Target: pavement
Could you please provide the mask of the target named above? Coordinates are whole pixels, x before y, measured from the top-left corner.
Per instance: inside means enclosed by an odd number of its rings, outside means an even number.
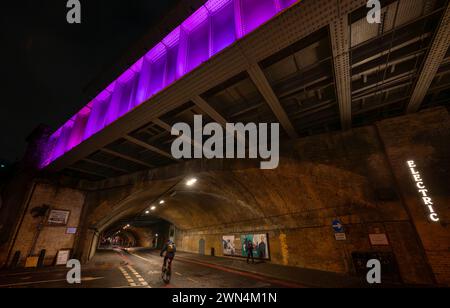
[[[157,251],[146,249],[125,249],[99,249],[94,258],[87,264],[82,266],[82,283],[71,285],[67,283],[66,276],[69,269],[62,267],[53,267],[31,270],[20,269],[13,271],[6,271],[0,272],[0,288],[299,288],[316,287],[327,288],[368,287],[361,280],[355,277],[326,272],[277,265],[263,262],[248,265],[244,259],[204,256],[182,252],[178,252],[172,266],[172,278],[170,284],[165,284],[161,278],[162,259]]]

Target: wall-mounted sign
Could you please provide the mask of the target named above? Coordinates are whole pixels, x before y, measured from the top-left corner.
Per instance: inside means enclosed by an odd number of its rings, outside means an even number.
[[[32,257],[27,257],[26,259],[25,268],[36,268],[38,265],[39,258],[35,256],[30,256]]]
[[[335,219],[332,223],[332,227],[335,233],[335,237],[336,241],[345,241],[347,240],[346,235],[344,231],[344,228],[340,220],[339,219]]]
[[[70,255],[70,250],[59,250],[57,254],[56,261],[56,265],[66,265],[69,259]]]
[[[417,170],[417,166],[415,162],[411,160],[407,162],[409,168],[415,182],[416,188],[418,192],[421,197],[424,204],[429,214],[429,219],[433,222],[439,222],[439,219],[440,220],[438,215],[433,208],[434,204],[432,199],[419,171]]]
[[[66,234],[76,234],[77,232],[77,228],[75,227],[70,227],[66,229]]]
[[[383,234],[369,234],[369,236],[370,242],[372,246],[389,246],[389,242],[386,234],[382,233]]]
[[[70,211],[64,210],[57,210],[53,209],[55,210],[51,210],[49,215],[47,223],[50,225],[56,225],[63,226],[67,225],[69,219],[70,213]]]
[[[334,221],[333,219],[332,226],[335,233],[343,233],[344,231],[343,225],[342,224],[339,219],[335,219]]]
[[[340,233],[335,233],[335,237],[336,241],[345,241],[347,240],[346,235],[346,233],[342,232]]]

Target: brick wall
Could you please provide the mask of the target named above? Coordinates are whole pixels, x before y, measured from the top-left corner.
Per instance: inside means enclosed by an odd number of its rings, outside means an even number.
[[[413,115],[381,121],[377,126],[398,184],[401,188],[402,196],[422,243],[424,251],[438,283],[450,284],[449,266],[450,254],[450,181],[450,117],[446,108],[436,108]],[[427,208],[418,192],[407,163],[410,160],[414,160],[425,184],[434,203],[433,207],[440,217],[440,221],[436,223],[429,220]]]
[[[205,242],[205,253],[209,255],[213,247],[217,256],[222,255],[222,235],[269,233],[271,262],[281,264],[341,273],[356,274],[351,255],[355,252],[389,252],[394,254],[402,280],[406,283],[429,284],[434,282],[449,284],[448,266],[450,237],[448,229],[449,213],[450,136],[449,131],[450,120],[446,110],[438,108],[418,114],[386,120],[371,126],[341,132],[303,138],[283,148],[279,169],[263,171],[256,167],[243,165],[236,168],[227,168],[231,163],[210,163],[213,168],[205,162],[193,162],[103,182],[87,196],[88,207],[80,250],[87,259],[94,236],[122,218],[141,213],[148,207],[148,200],[154,200],[179,182],[182,176],[195,174],[199,181],[191,191],[181,187],[156,214],[177,226],[176,240],[179,250],[199,253],[200,241]],[[40,184],[31,202],[35,206],[44,203],[60,208],[71,208],[78,216],[84,202],[84,194],[78,191]],[[439,224],[432,224],[428,221],[406,164],[409,159],[416,160],[434,198],[441,220]],[[74,238],[65,235],[62,229],[54,228],[43,231],[36,250],[46,248],[52,257],[58,249],[71,247]],[[27,215],[15,249],[26,250],[37,223]],[[337,217],[343,222],[347,237],[345,242],[336,241],[331,222]],[[385,233],[389,241],[389,246],[372,246],[369,240],[370,233]],[[141,245],[149,245],[146,237],[151,235],[143,232]]]
[[[69,188],[59,188],[50,184],[37,183],[18,233],[15,243],[12,250],[12,255],[16,251],[21,251],[21,259],[20,264],[24,265],[25,259],[30,252],[34,241],[41,218],[33,218],[30,211],[34,208],[44,205],[49,205],[52,209],[66,210],[70,211],[69,220],[67,226],[56,227],[54,226],[44,226],[37,238],[36,246],[31,255],[38,255],[42,249],[46,249],[45,265],[52,265],[59,249],[72,249],[77,235],[70,234],[66,234],[67,227],[78,227],[85,197],[85,193]]]

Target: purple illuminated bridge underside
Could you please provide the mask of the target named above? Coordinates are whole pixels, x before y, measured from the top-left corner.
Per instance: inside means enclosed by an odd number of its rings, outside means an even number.
[[[47,142],[41,162],[42,169],[58,158],[147,100],[179,79],[236,41],[248,34],[283,10],[301,0],[209,0],[159,43],[127,70],[51,136]]]

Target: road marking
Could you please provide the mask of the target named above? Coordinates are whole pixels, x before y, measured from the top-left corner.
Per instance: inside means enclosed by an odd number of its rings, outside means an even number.
[[[128,273],[123,267],[119,267],[119,269],[130,286],[137,286],[135,282]]]
[[[85,277],[81,279],[83,283],[83,281],[93,281],[97,280],[104,279],[104,277]]]
[[[177,272],[174,273],[179,276],[183,276],[181,273]]]
[[[55,280],[50,280],[34,281],[30,282],[14,283],[2,285],[0,285],[0,288],[5,288],[19,286],[24,286],[38,284],[42,284],[60,282],[67,282],[67,279],[53,279]],[[82,283],[84,281],[90,281],[104,279],[104,277],[87,277],[81,279]]]
[[[149,270],[151,271],[147,272],[147,274],[152,275],[156,275],[157,274],[158,275],[162,273],[159,271],[155,271]]]
[[[140,287],[141,286],[142,286],[151,288],[148,283],[145,280],[131,265],[127,265],[127,269],[133,274],[131,275],[129,274],[125,268],[121,267],[119,267],[119,269],[122,273],[126,279],[130,286],[134,287],[138,286],[138,282]],[[134,276],[136,279],[136,280],[132,277],[130,277],[134,275]]]
[[[4,288],[18,286],[23,286],[35,284],[41,284],[59,282],[67,282],[67,280],[65,279],[59,279],[55,280],[47,280],[31,282],[15,283],[3,285],[0,285],[0,288]]]
[[[129,253],[132,254],[134,256],[147,262],[154,265],[160,265],[160,264],[154,261],[143,257],[134,253]]]
[[[186,278],[190,281],[196,283],[197,283],[199,282],[191,278]]]

